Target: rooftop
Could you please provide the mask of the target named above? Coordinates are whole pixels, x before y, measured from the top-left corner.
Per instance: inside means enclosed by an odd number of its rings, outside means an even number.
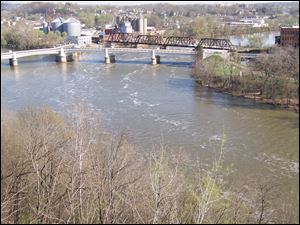
[[[283,27],[280,28],[292,28],[299,29],[299,26],[285,26]]]
[[[65,20],[61,17],[59,17],[55,19],[51,22],[54,23],[59,22],[63,23],[64,21]]]
[[[80,21],[72,17],[71,17],[65,21],[63,22],[68,23],[80,23]]]

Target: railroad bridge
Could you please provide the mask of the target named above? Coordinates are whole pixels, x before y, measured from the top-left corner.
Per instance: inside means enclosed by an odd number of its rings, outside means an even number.
[[[131,45],[135,46],[138,44],[142,44],[162,46],[160,47],[165,50],[168,46],[177,47],[186,47],[199,48],[199,47],[211,49],[233,50],[233,46],[229,39],[221,39],[203,38],[198,40],[192,37],[173,36],[165,37],[165,38],[159,35],[137,35],[126,33],[117,33],[113,34],[110,34],[107,40],[108,43],[121,43],[125,45]]]

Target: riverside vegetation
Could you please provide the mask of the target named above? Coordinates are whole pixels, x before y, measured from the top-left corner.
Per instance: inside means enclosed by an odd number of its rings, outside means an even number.
[[[26,50],[42,48],[46,48],[65,43],[66,33],[54,32],[51,31],[47,34],[43,33],[43,31],[33,29],[28,25],[24,23],[19,23],[15,26],[9,27],[1,27],[1,49],[22,50]]]
[[[286,48],[274,47],[267,53],[261,54],[254,60],[248,64],[244,65],[241,64],[238,55],[233,53],[229,58],[224,60],[220,55],[213,55],[203,60],[201,59],[202,49],[200,49],[198,54],[195,59],[193,75],[197,82],[210,88],[214,88],[234,95],[247,97],[255,100],[261,102],[279,105],[291,108],[299,112],[299,48]]]
[[[162,145],[152,152],[147,154],[126,141],[126,136],[123,132],[117,135],[104,133],[100,125],[100,121],[91,120],[92,116],[83,109],[79,109],[75,116],[64,118],[59,114],[48,108],[28,108],[15,113],[1,110],[1,223],[217,223],[299,223],[297,199],[292,198],[288,193],[278,193],[273,182],[267,179],[253,181],[249,180],[242,184],[224,182],[228,172],[224,164],[223,146],[226,141],[226,135],[224,134],[216,157],[210,168],[204,169],[199,160],[191,160],[183,153],[174,152]],[[283,198],[290,201],[282,201]]]

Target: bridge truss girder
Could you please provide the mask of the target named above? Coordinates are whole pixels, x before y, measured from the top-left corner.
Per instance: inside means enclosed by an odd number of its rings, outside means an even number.
[[[194,38],[190,37],[186,37],[172,36],[168,37],[164,40],[163,36],[157,35],[140,35],[136,36],[132,34],[126,33],[117,33],[113,34],[110,34],[107,41],[110,42],[130,44],[140,44],[157,45],[161,45],[164,49],[168,46],[187,47],[195,47],[222,49],[226,49],[231,50],[232,48],[232,44],[229,39],[218,39],[204,38],[200,39],[199,44]]]
[[[136,39],[135,40],[135,44],[141,44],[158,45],[162,45],[164,41],[162,37],[159,35],[138,35]]]
[[[169,38],[168,36],[163,45],[164,47],[169,46],[188,47],[196,47],[197,44],[195,39],[191,37],[182,37],[174,36],[170,36]]]
[[[134,42],[135,38],[133,35],[134,34],[124,33],[117,33],[113,34],[110,34],[108,38],[107,42],[111,42],[124,43],[130,43]]]
[[[197,46],[197,47],[202,46],[204,48],[211,48],[228,49],[228,50],[232,49],[232,44],[230,40],[228,39],[218,39],[202,38],[199,42]]]

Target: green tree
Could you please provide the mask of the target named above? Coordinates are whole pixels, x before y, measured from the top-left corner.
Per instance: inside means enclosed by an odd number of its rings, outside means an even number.
[[[259,35],[255,34],[251,35],[248,39],[249,43],[248,46],[254,48],[259,48],[263,47],[263,37]]]
[[[89,28],[93,27],[94,26],[94,22],[95,18],[93,14],[91,13],[84,12],[80,12],[78,16],[80,21],[85,24],[86,27]]]
[[[65,43],[64,42],[65,37],[59,32],[53,33],[55,32],[49,32],[48,34],[44,34],[44,33],[38,30],[35,30],[31,27],[25,24],[18,24],[17,26],[9,27],[1,31],[1,47],[5,47],[4,46],[13,50],[22,50],[39,48],[48,47],[53,47],[53,45]]]
[[[201,17],[197,17],[195,21],[191,24],[192,30],[192,34],[197,37],[201,38],[202,37],[215,37],[216,34],[219,29],[219,23],[216,17],[209,17],[199,16]]]
[[[109,14],[104,14],[106,15],[99,15],[95,16],[95,25],[98,26],[103,26],[108,23],[111,23],[113,20],[113,15]]]
[[[1,31],[1,49],[8,47],[7,46],[7,41],[6,41],[4,36],[3,35]]]

